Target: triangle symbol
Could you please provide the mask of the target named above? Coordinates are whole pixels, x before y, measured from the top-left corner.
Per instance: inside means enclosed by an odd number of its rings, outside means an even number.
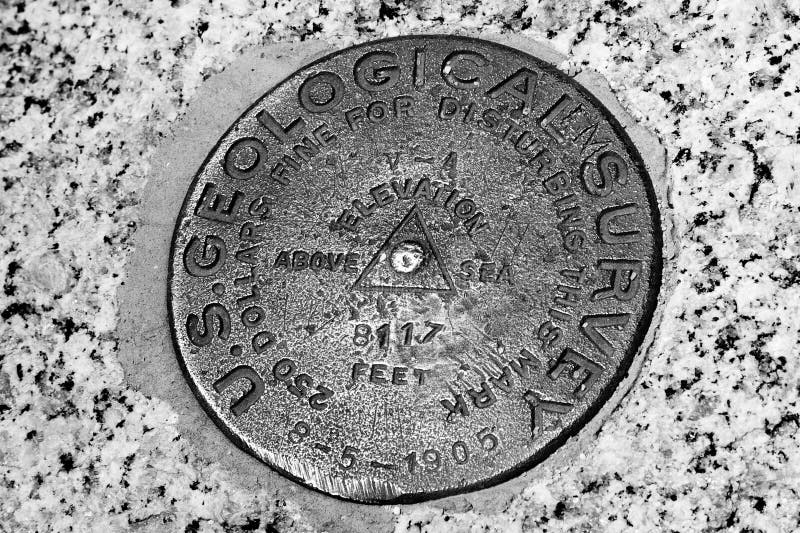
[[[417,205],[414,205],[407,214],[393,230],[354,283],[352,289],[365,291],[427,293],[455,294],[455,288],[452,279],[441,258],[439,251],[432,238]]]

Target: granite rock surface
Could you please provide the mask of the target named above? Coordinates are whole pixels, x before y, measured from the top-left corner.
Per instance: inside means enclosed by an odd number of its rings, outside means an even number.
[[[204,81],[252,45],[323,37],[352,42],[413,32],[470,30],[525,35],[548,44],[570,59],[560,67],[573,73],[588,67],[602,74],[629,113],[660,137],[668,152],[667,182],[676,248],[669,258],[673,279],[653,346],[638,382],[577,463],[552,469],[510,499],[502,513],[463,506],[424,505],[394,508],[395,531],[794,531],[800,529],[800,349],[800,3],[796,0],[535,1],[343,0],[217,3],[157,0],[152,2],[0,2],[0,271],[4,274],[0,311],[0,531],[321,531],[291,499],[239,490],[218,465],[198,458],[177,429],[176,416],[167,403],[126,388],[118,358],[116,293],[123,279],[153,149]]]

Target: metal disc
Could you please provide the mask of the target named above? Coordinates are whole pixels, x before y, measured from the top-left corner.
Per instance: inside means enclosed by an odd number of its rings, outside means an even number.
[[[184,373],[202,405],[223,431],[242,448],[294,480],[336,496],[364,502],[414,501],[484,487],[509,478],[547,457],[599,410],[625,376],[651,319],[661,273],[661,239],[656,201],[640,155],[612,115],[574,80],[539,59],[498,44],[463,37],[417,36],[372,42],[337,52],[302,68],[261,98],[236,121],[201,165],[185,199],[174,234],[169,289],[172,334]]]

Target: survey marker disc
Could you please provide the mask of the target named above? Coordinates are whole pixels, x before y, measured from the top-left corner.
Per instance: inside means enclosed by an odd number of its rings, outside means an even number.
[[[234,443],[293,480],[343,499],[377,503],[415,501],[476,489],[506,480],[550,456],[598,412],[626,376],[650,323],[661,278],[661,230],[653,189],[639,153],[616,119],[592,94],[550,64],[521,51],[486,41],[454,36],[414,36],[371,42],[339,51],[303,67],[258,99],[227,131],[199,167],[180,212],[172,243],[168,295],[173,339],[184,374],[203,407]]]

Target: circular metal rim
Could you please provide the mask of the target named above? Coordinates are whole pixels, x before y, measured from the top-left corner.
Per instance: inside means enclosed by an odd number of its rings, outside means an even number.
[[[581,433],[608,403],[628,374],[652,325],[662,284],[663,270],[663,235],[658,201],[652,180],[640,152],[620,122],[604,103],[580,83],[553,65],[523,50],[490,40],[470,36],[443,34],[413,34],[369,41],[333,51],[303,65],[276,83],[252,102],[224,132],[194,173],[177,216],[170,243],[167,270],[167,311],[171,342],[182,373],[200,406],[223,434],[239,448],[289,480],[326,496],[353,503],[383,505],[418,503],[494,487],[521,475],[544,462],[571,439]],[[650,207],[650,217],[653,228],[653,256],[650,263],[651,275],[640,323],[633,337],[630,349],[626,351],[609,383],[597,398],[577,420],[545,446],[525,460],[482,481],[451,489],[415,492],[380,500],[367,499],[359,500],[343,495],[326,492],[289,472],[259,458],[257,453],[229,428],[204,400],[198,387],[189,374],[179,346],[173,312],[174,253],[176,241],[181,222],[186,217],[189,193],[198,183],[200,170],[206,166],[222,140],[232,131],[238,122],[262,101],[294,76],[298,70],[315,66],[345,51],[356,50],[385,42],[394,42],[409,39],[441,40],[454,39],[475,43],[509,53],[519,54],[542,70],[571,86],[600,111],[629,153],[640,174]]]

